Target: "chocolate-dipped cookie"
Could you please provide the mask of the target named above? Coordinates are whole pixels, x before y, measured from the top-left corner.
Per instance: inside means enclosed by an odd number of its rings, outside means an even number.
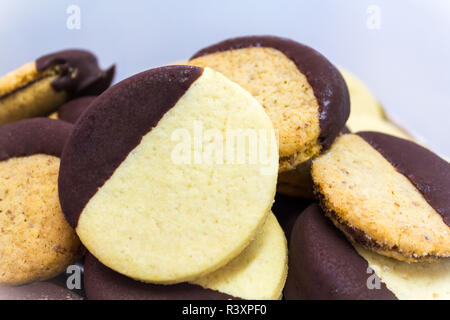
[[[98,65],[97,58],[90,52],[82,50],[66,50],[43,56],[32,62],[26,64],[0,78],[0,124],[3,124],[29,118],[48,115],[69,99],[87,95],[98,95],[109,87],[114,75],[114,65],[105,71],[101,70]]]
[[[325,215],[318,205],[314,204],[304,211],[297,220],[293,229],[290,242],[289,267],[289,274],[284,291],[285,299],[372,299],[433,300],[439,299],[448,300],[450,296],[450,259],[443,259],[436,263],[421,262],[415,263],[408,263],[380,255],[359,245],[352,245]]]
[[[282,230],[274,215],[270,214],[259,235],[239,256],[222,268],[212,273],[194,280],[190,283],[184,283],[169,285],[145,284],[124,276],[106,267],[90,254],[87,255],[85,266],[85,288],[88,299],[141,300],[191,300],[246,299],[280,299],[287,274],[287,253],[286,240]]]
[[[63,154],[59,180],[60,201],[66,217],[90,252],[108,267],[132,278],[148,282],[169,284],[191,280],[217,270],[237,256],[253,240],[265,221],[274,198],[278,168],[278,155],[274,129],[263,108],[247,91],[211,69],[188,66],[170,66],[147,71],[122,81],[97,98],[77,122]],[[248,143],[235,143],[235,139],[242,136],[242,132],[262,137],[259,149],[265,156],[260,159]],[[245,156],[239,159],[235,154]]]
[[[410,141],[375,132],[362,132],[357,134],[349,134],[339,137],[328,152],[313,161],[312,174],[317,194],[326,213],[350,240],[378,253],[404,261],[412,262],[421,261],[433,261],[450,256],[450,164],[428,150]]]
[[[43,118],[28,119],[0,127],[0,213],[0,255],[1,259],[0,270],[0,284],[21,284],[33,281],[48,279],[54,277],[79,258],[82,252],[80,242],[74,231],[67,223],[61,210],[59,202],[57,181],[61,154],[66,141],[72,130],[72,125],[62,121]]]
[[[329,147],[345,125],[350,111],[350,105],[348,92],[345,82],[337,69],[322,55],[313,49],[297,42],[287,39],[270,36],[251,36],[226,40],[201,50],[192,57],[188,63],[194,65],[203,67],[208,66],[220,72],[246,89],[262,104],[273,123],[279,137],[280,171],[293,170],[299,165]]]
[[[58,119],[60,119],[70,123],[74,124],[83,113],[87,110],[89,106],[96,97],[94,96],[87,96],[72,100],[66,103],[59,108],[57,115]]]
[[[288,300],[342,300],[395,299],[395,295],[387,289],[385,284],[381,282],[377,288],[369,289],[368,282],[371,275],[368,271],[369,263],[362,258],[344,236],[324,215],[317,204],[312,204],[299,216],[294,225],[289,244],[289,269],[288,276],[284,290],[284,297]]]

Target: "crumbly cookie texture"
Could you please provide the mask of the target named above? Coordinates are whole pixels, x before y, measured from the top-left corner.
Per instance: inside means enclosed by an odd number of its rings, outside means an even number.
[[[59,204],[57,185],[57,180],[60,160],[56,157],[45,155],[34,155],[29,157],[15,158],[0,162],[0,284],[9,284],[16,285],[38,280],[43,280],[51,278],[62,272],[80,257],[81,250],[79,240],[74,231],[65,220]]]
[[[441,215],[427,202],[423,196],[405,176],[401,174],[377,151],[373,148],[363,139],[357,135],[349,134],[340,137],[328,152],[313,161],[312,175],[316,190],[320,198],[324,209],[336,225],[348,236],[351,241],[360,243],[367,248],[384,255],[408,262],[425,261],[433,261],[450,256],[450,228],[445,224]]]
[[[253,47],[214,53],[196,58],[190,61],[189,64],[203,67],[210,67],[220,72],[247,90],[261,103],[272,122],[278,134],[280,161],[280,171],[292,170],[299,164],[309,159],[320,152],[321,148],[318,138],[320,134],[319,113],[319,105],[312,88],[306,78],[292,61],[280,51],[272,48],[258,47]]]

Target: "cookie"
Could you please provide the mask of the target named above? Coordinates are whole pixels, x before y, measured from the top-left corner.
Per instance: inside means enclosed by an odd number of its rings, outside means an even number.
[[[42,282],[36,282],[29,284],[21,286],[9,287],[0,287],[0,300],[83,300],[83,298],[77,294],[66,288],[54,282],[48,281]]]
[[[201,50],[190,59],[189,64],[204,67],[210,67],[220,72],[246,89],[260,102],[271,119],[278,134],[279,141],[280,171],[293,170],[300,164],[308,160],[330,146],[345,125],[350,111],[350,104],[348,92],[345,82],[337,69],[323,56],[312,48],[288,39],[269,36],[254,36],[229,39]]]
[[[410,141],[375,132],[363,132],[356,134],[349,134],[339,137],[329,151],[313,161],[312,174],[317,194],[326,213],[341,230],[347,235],[350,240],[378,253],[404,261],[412,262],[421,261],[434,261],[438,259],[450,257],[450,164],[428,150]]]
[[[352,132],[367,131],[372,131],[379,132],[387,134],[401,138],[409,140],[414,140],[412,136],[406,131],[397,125],[387,120],[384,120],[376,117],[365,115],[360,115],[356,116],[353,116],[352,119],[347,122],[347,125]]]
[[[350,97],[350,115],[347,123],[351,125],[357,125],[357,121],[353,117],[365,116],[382,120],[387,120],[386,115],[384,110],[382,106],[366,85],[357,77],[353,74],[342,68],[338,68],[343,77],[347,85]]]
[[[5,125],[0,128],[0,213],[0,255],[1,259],[0,270],[0,284],[21,284],[38,280],[44,280],[54,277],[63,271],[81,255],[82,251],[79,240],[74,231],[67,223],[61,210],[58,197],[57,183],[61,152],[73,126],[62,121],[43,118],[36,118]]]
[[[133,280],[113,271],[100,263],[96,258],[88,253],[85,266],[85,287],[88,299],[99,300],[191,300],[248,299],[280,299],[287,274],[287,254],[286,241],[283,232],[274,215],[270,214],[260,234],[239,256],[222,268],[212,273],[188,283],[183,283],[171,285],[165,285],[147,284]]]
[[[98,66],[97,58],[91,52],[80,50],[66,50],[43,56],[32,62],[26,64],[0,78],[0,125],[28,118],[43,116],[50,114],[65,102],[73,98],[88,95],[98,95],[109,87],[114,75],[115,69],[114,65],[104,72]]]
[[[59,178],[60,199],[64,213],[88,250],[106,266],[129,277],[147,282],[169,284],[191,280],[217,270],[237,256],[254,238],[266,219],[274,198],[278,168],[278,155],[274,129],[263,108],[248,92],[213,70],[189,66],[170,66],[147,71],[122,81],[97,98],[78,121],[63,153]],[[236,136],[242,137],[242,132],[259,136],[257,146],[263,158],[257,157],[251,143],[236,143]]]
[[[420,262],[412,264],[383,256],[363,248],[359,245],[353,246],[347,240],[344,235],[335,228],[330,220],[326,218],[319,206],[314,204],[302,213],[296,222],[291,235],[289,262],[289,274],[284,291],[285,299],[386,299],[417,300],[450,299],[450,259],[444,259],[436,263]]]
[[[57,116],[59,120],[60,119],[70,123],[74,124],[83,113],[83,112],[87,110],[89,106],[96,97],[94,96],[87,96],[83,97],[69,101],[59,108]]]
[[[396,299],[395,295],[381,282],[378,289],[371,290],[367,284],[370,276],[367,272],[369,266],[367,261],[361,257],[343,235],[324,215],[317,204],[312,204],[299,216],[294,225],[289,244],[289,270],[284,292],[285,299],[290,300],[387,300]]]
[[[285,195],[277,193],[275,197],[275,201],[272,207],[272,211],[276,217],[285,233],[287,239],[289,242],[291,231],[298,216],[314,201],[309,199],[304,199],[296,197],[292,197]]]

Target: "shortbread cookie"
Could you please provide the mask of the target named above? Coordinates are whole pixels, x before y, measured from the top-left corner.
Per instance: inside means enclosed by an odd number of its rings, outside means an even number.
[[[49,279],[64,271],[66,267],[78,259],[82,252],[79,240],[74,231],[67,223],[62,212],[59,204],[57,183],[60,159],[59,158],[65,143],[72,129],[72,125],[62,121],[43,118],[37,118],[0,126],[0,214],[0,284],[21,284],[33,281]]]
[[[386,115],[384,110],[381,104],[364,83],[357,77],[353,74],[342,68],[339,69],[347,85],[350,97],[350,116],[348,122],[351,125],[356,125],[356,120],[354,120],[354,117],[365,116],[382,120],[387,120]]]
[[[67,50],[50,54],[39,58],[35,61],[26,64],[0,78],[0,125],[32,117],[45,116],[51,113],[68,100],[77,97],[87,95],[98,95],[109,87],[114,75],[114,66],[105,71],[100,69],[96,58],[91,52],[79,50]]]
[[[313,202],[313,200],[296,197],[292,197],[282,194],[278,193],[275,197],[275,201],[272,207],[272,211],[276,217],[285,233],[287,239],[289,242],[291,231],[298,216]]]
[[[349,92],[351,109],[349,118],[346,124],[352,132],[367,131],[374,131],[388,134],[410,140],[414,140],[412,136],[404,129],[389,118],[382,106],[376,98],[362,81],[353,74],[344,69],[340,68],[341,73],[346,82]]]
[[[372,131],[379,132],[387,134],[401,138],[413,141],[413,137],[405,130],[388,120],[384,120],[376,117],[365,115],[360,115],[356,116],[353,116],[352,119],[347,122],[347,125],[352,132],[367,131]]]
[[[284,297],[288,300],[363,300],[376,299],[380,300],[395,299],[395,295],[386,288],[385,284],[380,281],[376,288],[372,288],[373,281],[379,280],[370,278],[373,274],[368,268],[368,262],[360,256],[344,236],[325,216],[317,204],[313,204],[304,211],[297,219],[293,228],[289,244],[289,269],[288,276],[284,290]]]
[[[384,134],[372,132],[362,132],[357,135],[349,134],[339,137],[330,150],[313,162],[312,174],[317,194],[326,213],[341,230],[348,236],[350,240],[378,253],[384,255],[408,262],[425,261],[435,261],[436,259],[450,257],[450,164],[428,150],[412,142]]]
[[[104,264],[114,270],[135,279],[148,282],[169,284],[191,280],[217,270],[237,256],[254,238],[266,219],[274,198],[278,168],[278,151],[273,126],[259,103],[245,90],[213,70],[189,66],[171,66],[146,71],[121,82],[97,98],[78,121],[63,154],[59,180],[61,204],[66,217],[90,252]]]
[[[291,40],[269,36],[254,36],[229,39],[201,50],[192,57],[188,64],[204,67],[210,67],[220,72],[246,89],[260,102],[271,119],[278,134],[279,141],[280,171],[292,170],[302,163],[329,147],[345,125],[350,111],[350,105],[347,87],[339,71],[323,56],[313,49]]]
[[[420,262],[416,263],[407,263],[383,256],[357,245],[353,247],[325,216],[317,205],[313,205],[302,213],[296,222],[291,235],[289,262],[289,273],[284,292],[286,299],[390,299],[415,300],[450,299],[450,259],[443,259],[437,263]]]
[[[87,96],[76,99],[72,100],[64,104],[58,111],[58,118],[67,122],[74,124],[83,113],[87,110],[89,106],[96,97],[94,96]]]
[[[146,284],[133,280],[113,271],[102,264],[91,255],[87,255],[85,267],[85,287],[88,299],[141,300],[190,300],[205,299],[209,300],[222,299],[280,299],[287,274],[287,252],[286,241],[283,232],[274,215],[270,214],[260,234],[239,256],[222,268],[212,273],[188,283],[169,285]]]

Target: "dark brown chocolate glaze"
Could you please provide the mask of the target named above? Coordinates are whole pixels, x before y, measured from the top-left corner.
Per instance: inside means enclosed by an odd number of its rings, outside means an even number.
[[[393,300],[397,298],[381,281],[380,289],[368,289],[367,282],[372,273],[367,273],[368,262],[360,256],[339,230],[335,228],[331,222],[323,213],[317,204],[313,204],[300,215],[293,228],[290,242],[289,261],[289,271],[284,293],[285,298],[289,300]]]
[[[413,142],[381,133],[375,132],[361,132],[356,133],[380,153],[387,160],[395,167],[397,171],[407,177],[411,182],[422,194],[426,200],[442,217],[445,223],[450,227],[450,164],[446,161],[427,149]]]
[[[112,81],[115,71],[115,65],[111,66],[108,70],[104,71],[100,69],[96,56],[89,51],[81,50],[65,50],[46,55],[41,57],[36,60],[36,65],[38,72],[55,66],[59,66],[62,75],[51,84],[56,91],[67,91],[72,97],[76,97],[86,95],[98,95],[108,88]]]
[[[89,106],[96,97],[97,96],[87,96],[72,100],[64,104],[58,111],[58,118],[67,122],[74,124],[82,114],[83,112],[87,110]]]
[[[296,197],[293,197],[277,193],[275,197],[275,201],[272,207],[272,212],[273,212],[285,233],[286,239],[290,240],[291,231],[294,225],[296,220],[301,213],[313,202],[313,200]]]
[[[339,71],[321,54],[315,50],[309,47],[289,39],[271,36],[249,36],[229,39],[213,45],[201,50],[194,55],[190,60],[206,55],[214,53],[252,47],[267,47],[279,50],[295,63],[301,73],[305,75],[314,92],[320,108],[320,123],[321,133],[319,137],[320,142],[325,149],[329,148],[335,139],[342,130],[350,114],[350,100],[347,86]]]
[[[169,66],[160,68],[149,70],[122,81],[95,99],[89,108],[78,121],[63,153],[61,161],[59,177],[59,191],[61,206],[66,217],[71,226],[76,228],[79,216],[89,200],[97,191],[112,175],[116,169],[133,149],[139,144],[143,136],[152,130],[167,111],[171,109],[190,87],[192,83],[201,76],[203,69],[190,66]]]
[[[43,282],[37,282],[21,286],[8,287],[4,286],[0,286],[0,300],[83,300],[83,298],[77,294],[71,291],[63,286],[56,283],[52,281],[47,281]]]
[[[214,290],[204,288],[198,285],[183,283],[171,285],[160,285],[145,283],[131,279],[110,269],[97,260],[93,255],[88,253],[85,260],[85,267],[84,286],[88,300],[226,300],[235,299],[234,297]]]
[[[4,125],[0,127],[0,162],[15,157],[23,157],[38,154],[45,154],[60,157],[66,142],[72,131],[73,125],[63,121],[44,118],[33,118]]]

